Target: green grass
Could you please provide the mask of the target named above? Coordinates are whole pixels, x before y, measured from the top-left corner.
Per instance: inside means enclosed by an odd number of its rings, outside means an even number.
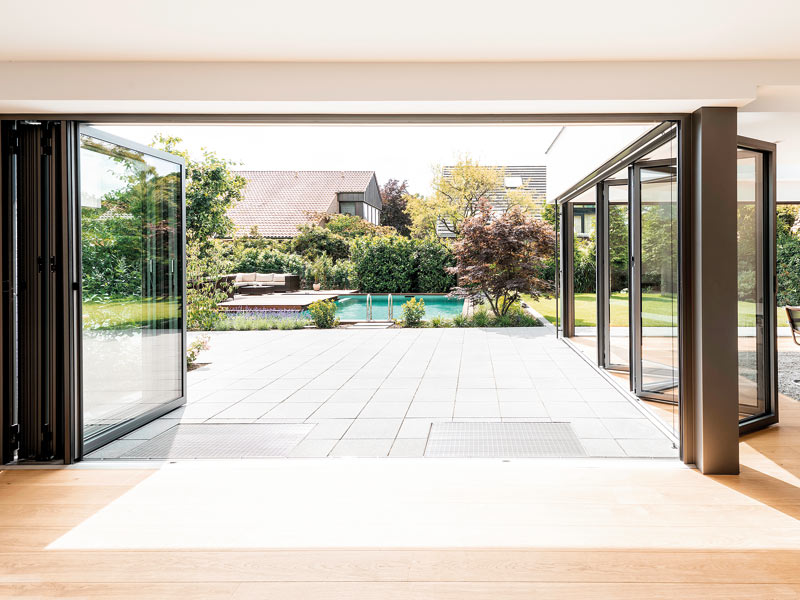
[[[645,293],[642,300],[643,306],[643,327],[662,327],[677,326],[677,303],[672,296],[662,296],[656,293]],[[575,326],[580,327],[589,327],[596,326],[596,299],[594,293],[575,294]],[[628,294],[612,294],[610,305],[611,327],[623,327],[628,326]],[[556,299],[552,298],[533,301],[527,296],[523,296],[524,300],[535,310],[541,314],[552,323],[556,323]],[[753,303],[739,301],[739,327],[751,327],[755,325],[755,321]]]
[[[180,314],[180,304],[174,300],[162,299],[129,298],[104,301],[84,301],[82,307],[84,329],[128,329],[145,327],[170,318],[177,318]]]

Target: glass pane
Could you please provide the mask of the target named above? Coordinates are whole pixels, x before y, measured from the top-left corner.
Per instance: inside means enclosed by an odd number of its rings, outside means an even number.
[[[737,221],[738,335],[739,408],[741,420],[766,411],[765,390],[766,392],[764,353],[765,349],[763,263],[763,154],[739,149],[737,159]]]
[[[610,367],[629,367],[629,222],[628,185],[607,185],[608,195],[608,275],[609,311],[609,355],[607,359]]]
[[[81,136],[80,161],[81,245],[82,252],[83,372],[84,438],[90,439],[115,426],[143,415],[181,397],[183,376],[182,327],[181,174],[180,165],[85,135]]]
[[[640,169],[641,227],[640,274],[641,330],[641,391],[674,403],[678,401],[678,241],[678,197],[677,180],[674,167],[657,167]],[[674,412],[673,421],[678,416]]]
[[[356,202],[339,202],[340,213],[343,214],[356,215]]]
[[[596,258],[595,211],[597,206],[593,204],[573,204],[573,218],[575,225],[573,233],[573,292],[575,336],[576,340],[592,357],[596,357],[597,339]]]

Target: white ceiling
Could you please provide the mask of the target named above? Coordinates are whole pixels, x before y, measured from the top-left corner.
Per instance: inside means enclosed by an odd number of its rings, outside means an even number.
[[[800,3],[796,0],[673,0],[669,3],[649,4],[636,0],[570,0],[566,1],[496,0],[407,0],[403,2],[382,2],[375,0],[306,0],[302,1],[214,0],[140,0],[134,4],[101,0],[39,0],[31,5],[15,0],[0,0],[0,60],[112,60],[275,61],[471,61],[800,59]]]

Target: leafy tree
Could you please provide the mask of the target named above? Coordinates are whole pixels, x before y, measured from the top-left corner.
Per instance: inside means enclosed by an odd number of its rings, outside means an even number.
[[[407,210],[411,219],[411,233],[416,237],[425,237],[436,233],[437,224],[456,236],[460,236],[462,223],[478,213],[480,200],[489,200],[491,194],[504,189],[505,170],[501,168],[481,165],[467,156],[459,161],[447,173],[440,167],[435,171],[432,183],[433,195],[428,198],[406,196]],[[506,191],[506,206],[493,206],[494,213],[501,213],[515,207],[519,207],[525,212],[531,212],[541,204],[541,199],[526,190],[517,189]]]
[[[291,240],[291,251],[313,261],[322,255],[325,255],[334,261],[349,258],[349,242],[344,236],[334,233],[326,228],[315,225],[305,224],[298,226],[299,234]]]
[[[397,233],[393,227],[375,225],[356,215],[320,212],[310,212],[306,214],[312,222],[336,234],[348,239],[355,239],[366,236],[370,236],[393,235]]]
[[[491,205],[485,200],[478,203],[478,214],[462,222],[462,238],[453,245],[457,265],[449,270],[458,276],[459,286],[454,290],[457,295],[478,300],[486,299],[497,317],[504,316],[519,299],[521,293],[527,293],[536,299],[551,292],[552,282],[540,278],[545,269],[546,259],[552,255],[555,242],[555,233],[552,227],[543,220],[530,217],[519,207],[515,207],[500,215],[493,215]]]
[[[209,253],[212,239],[230,236],[233,232],[233,224],[226,211],[237,202],[241,197],[246,181],[243,177],[234,173],[231,168],[235,163],[219,157],[213,152],[203,148],[203,157],[199,162],[191,158],[186,150],[181,149],[182,139],[178,137],[158,135],[154,139],[152,146],[184,158],[186,162],[186,235],[188,244],[197,243],[199,257]]]
[[[382,202],[381,225],[393,227],[400,235],[408,236],[410,231],[411,219],[406,210],[408,193],[407,190],[407,182],[405,179],[402,183],[395,179],[389,179],[384,186],[381,187],[380,191]]]

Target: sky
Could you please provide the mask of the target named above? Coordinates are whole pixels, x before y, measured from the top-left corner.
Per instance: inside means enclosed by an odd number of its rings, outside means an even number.
[[[452,164],[462,157],[469,156],[484,165],[547,165],[548,198],[554,197],[653,126],[634,125],[568,126],[546,155],[562,126],[520,125],[496,126],[427,126],[407,125],[385,126],[300,125],[222,125],[102,126],[98,128],[142,144],[149,144],[156,133],[180,137],[193,157],[199,157],[204,146],[222,157],[239,163],[235,168],[245,170],[373,170],[381,186],[389,179],[407,180],[409,192],[429,195],[433,170],[438,165]]]

